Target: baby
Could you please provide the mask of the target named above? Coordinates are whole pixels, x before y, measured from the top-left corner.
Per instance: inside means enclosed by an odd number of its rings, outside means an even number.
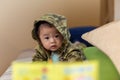
[[[67,28],[67,21],[65,17],[61,15],[57,14],[55,14],[49,13],[51,14],[46,14],[41,17],[40,19],[35,21],[33,30],[32,31],[32,35],[33,39],[35,39],[38,43],[38,44],[35,49],[36,50],[36,54],[34,56],[32,60],[35,61],[46,61],[53,60],[53,57],[56,56],[56,59],[61,62],[65,61],[66,62],[85,61],[84,60],[86,59],[85,55],[84,55],[82,50],[79,46],[73,45],[70,41],[70,34]]]

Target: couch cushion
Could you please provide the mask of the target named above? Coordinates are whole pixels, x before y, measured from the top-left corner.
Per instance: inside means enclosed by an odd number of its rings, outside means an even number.
[[[87,46],[92,46],[92,45],[83,39],[82,40],[81,35],[92,30],[96,28],[95,26],[81,26],[77,27],[74,27],[69,29],[71,35],[70,40],[73,44],[74,42],[78,41],[85,44]]]

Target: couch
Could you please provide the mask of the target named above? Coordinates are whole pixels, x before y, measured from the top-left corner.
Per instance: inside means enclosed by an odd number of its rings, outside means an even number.
[[[108,56],[103,52],[96,47],[89,43],[83,39],[81,38],[82,34],[83,34],[92,30],[96,28],[97,27],[91,26],[81,26],[83,27],[79,26],[81,27],[74,27],[69,29],[70,31],[71,37],[70,39],[73,44],[75,41],[79,41],[85,44],[87,47],[83,49],[83,51],[88,61],[93,60],[95,60],[99,62],[99,80],[120,80],[120,75],[111,59],[108,57],[110,56]]]

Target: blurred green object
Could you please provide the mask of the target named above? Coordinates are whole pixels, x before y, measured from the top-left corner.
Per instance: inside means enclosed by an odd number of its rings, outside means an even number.
[[[95,47],[86,47],[88,48],[84,48],[84,52],[86,56],[87,59],[90,60],[97,60],[99,63],[99,80],[120,80],[120,75],[117,70],[116,68],[109,57],[104,53],[102,51]]]

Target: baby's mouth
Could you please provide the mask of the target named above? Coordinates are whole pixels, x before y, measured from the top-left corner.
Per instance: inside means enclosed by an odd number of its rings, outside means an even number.
[[[51,48],[56,48],[57,46],[56,45],[52,45]]]

